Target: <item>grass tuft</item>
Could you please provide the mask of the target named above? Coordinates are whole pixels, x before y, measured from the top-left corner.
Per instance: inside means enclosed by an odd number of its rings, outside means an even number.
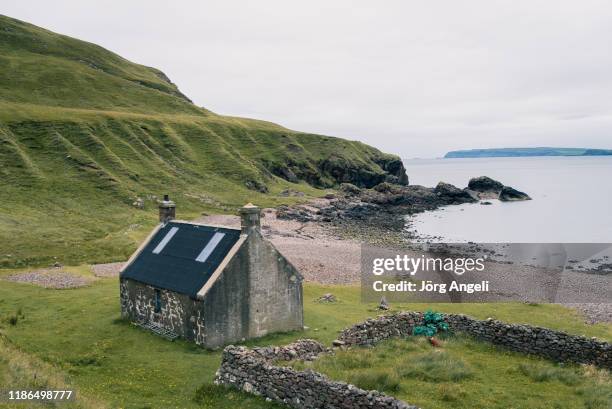
[[[549,364],[527,363],[521,363],[518,367],[520,372],[535,382],[547,382],[558,381],[566,385],[571,386],[578,385],[581,381],[581,376],[571,368],[560,367],[558,366],[553,366]]]
[[[386,392],[398,392],[401,388],[400,379],[393,371],[385,370],[377,370],[367,369],[365,370],[351,373],[348,378],[347,381],[365,390],[376,390]]]
[[[474,375],[474,371],[467,363],[460,359],[452,356],[445,352],[432,351],[427,353],[418,355],[414,357],[406,357],[399,362],[396,371],[401,378],[414,378],[434,382],[446,382],[450,381],[455,382],[470,378]]]
[[[438,394],[441,400],[445,402],[456,402],[460,401],[465,398],[466,394],[461,385],[444,383],[438,386]]]

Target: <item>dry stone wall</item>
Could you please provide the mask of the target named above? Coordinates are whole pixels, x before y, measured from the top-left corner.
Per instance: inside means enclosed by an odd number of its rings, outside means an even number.
[[[367,391],[343,382],[332,381],[322,374],[310,370],[298,371],[288,367],[276,366],[271,361],[278,360],[303,359],[311,360],[328,350],[321,344],[312,340],[301,340],[284,347],[276,347],[258,348],[251,350],[245,347],[228,346],[223,353],[222,361],[215,383],[236,388],[280,402],[297,409],[359,409],[363,408],[390,409],[418,409],[418,408],[377,391]]]
[[[452,331],[466,333],[478,339],[502,346],[514,351],[541,356],[559,362],[570,362],[592,364],[603,368],[612,369],[612,344],[592,338],[587,338],[545,328],[521,324],[510,324],[491,319],[483,320],[477,320],[464,315],[450,314],[443,314],[445,319]],[[388,338],[410,336],[414,327],[423,323],[423,314],[419,312],[403,312],[396,314],[378,317],[353,326],[343,331],[335,344],[339,346],[366,345],[372,345]]]

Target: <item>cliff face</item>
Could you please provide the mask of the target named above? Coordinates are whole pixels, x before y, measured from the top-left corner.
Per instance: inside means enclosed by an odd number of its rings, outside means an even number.
[[[79,261],[95,252],[102,260],[128,253],[133,243],[124,235],[112,236],[129,225],[139,225],[154,212],[156,195],[171,193],[185,213],[205,208],[233,208],[250,201],[273,205],[279,200],[275,193],[288,187],[314,193],[315,188],[333,187],[344,181],[368,188],[383,181],[408,182],[400,159],[359,142],[293,131],[269,122],[218,115],[195,105],[161,71],[133,63],[99,46],[65,36],[0,15],[0,188],[3,194],[0,204],[0,241],[8,244],[0,253],[0,267],[53,261],[55,257]],[[133,205],[138,197],[139,209],[152,210],[146,216],[135,211]],[[40,234],[34,235],[27,232],[34,223]]]

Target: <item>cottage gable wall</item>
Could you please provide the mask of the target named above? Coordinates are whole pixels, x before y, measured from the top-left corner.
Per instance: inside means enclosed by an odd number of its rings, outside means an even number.
[[[250,312],[249,337],[259,337],[272,332],[294,330],[299,330],[303,328],[302,278],[298,271],[282,256],[270,242],[264,239],[259,231],[253,231],[247,240],[249,271],[249,308]]]

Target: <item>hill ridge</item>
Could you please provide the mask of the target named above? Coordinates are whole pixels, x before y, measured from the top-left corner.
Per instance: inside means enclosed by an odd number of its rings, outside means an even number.
[[[195,217],[203,210],[230,211],[250,200],[263,205],[276,205],[298,200],[280,196],[278,192],[289,188],[317,196],[325,193],[321,190],[347,181],[366,188],[385,181],[408,183],[401,159],[359,142],[294,131],[267,121],[218,115],[192,104],[161,71],[131,62],[99,46],[59,34],[4,16],[0,16],[0,187],[3,193],[0,202],[0,241],[6,243],[0,251],[0,268],[52,263],[58,260],[69,263],[120,260],[128,255],[137,241],[156,220],[155,211],[158,196],[169,193],[177,203],[182,218]],[[144,209],[137,207],[133,203],[144,203]]]

